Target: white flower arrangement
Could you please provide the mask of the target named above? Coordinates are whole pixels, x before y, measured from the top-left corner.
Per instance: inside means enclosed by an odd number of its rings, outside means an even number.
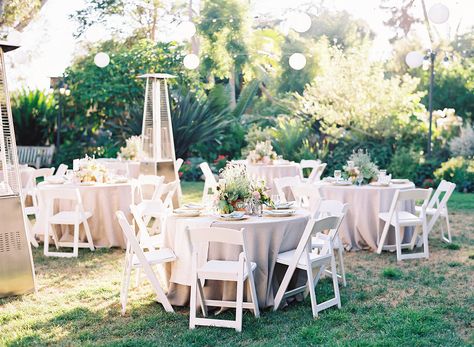
[[[348,165],[343,167],[344,171],[345,171],[347,176],[350,177],[354,175],[356,171],[355,170],[357,167],[357,175],[361,174],[363,177],[365,182],[367,183],[374,179],[378,177],[379,170],[377,165],[371,161],[370,155],[368,154],[367,150],[359,149],[356,153],[354,150],[349,158],[349,162],[351,162],[351,166]]]
[[[142,140],[141,136],[131,136],[130,138],[126,139],[126,143],[125,147],[121,147],[118,156],[120,159],[129,160],[139,160],[142,156]]]
[[[277,159],[277,154],[274,150],[270,140],[262,142],[257,142],[254,150],[250,151],[247,157],[248,161],[253,164],[272,164],[273,160]]]
[[[108,174],[107,170],[104,166],[100,164],[93,158],[89,157],[86,154],[85,158],[79,160],[78,169],[74,172],[76,177],[79,181],[81,183],[95,182],[100,183],[106,183],[108,179]]]

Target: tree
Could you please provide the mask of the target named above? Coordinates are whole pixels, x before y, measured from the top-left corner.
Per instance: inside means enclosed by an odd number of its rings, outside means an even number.
[[[217,80],[228,80],[231,98],[230,103],[231,107],[235,107],[237,98],[237,93],[236,88],[239,76],[241,74],[243,67],[248,61],[248,53],[245,40],[247,33],[247,25],[246,20],[247,14],[247,10],[240,1],[234,0],[206,0],[203,5],[200,22],[198,26],[198,30],[203,40],[202,45],[202,55],[201,71],[206,76],[211,85]]]
[[[384,22],[385,25],[390,27],[393,30],[394,34],[390,40],[392,43],[402,38],[406,38],[412,27],[414,25],[417,23],[422,23],[421,19],[416,17],[413,13],[413,9],[415,4],[415,0],[402,0],[400,3],[400,0],[382,0],[382,4],[379,6],[384,10],[390,12],[390,18]]]
[[[47,2],[47,0],[30,0],[26,1],[22,0],[13,0],[5,1],[1,0],[0,3],[0,27],[2,28],[9,27],[21,32],[34,18],[38,14],[41,9]]]

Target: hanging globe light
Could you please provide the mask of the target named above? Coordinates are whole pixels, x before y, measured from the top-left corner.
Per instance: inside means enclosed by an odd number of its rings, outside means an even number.
[[[303,33],[309,30],[311,26],[311,19],[309,15],[305,13],[301,12],[294,12],[289,15],[288,20],[289,27],[296,31],[296,32]]]
[[[306,59],[304,55],[300,53],[295,53],[291,55],[289,59],[289,66],[295,70],[300,70],[304,68],[306,64]]]
[[[177,31],[183,38],[190,39],[196,32],[196,27],[193,22],[187,21],[183,21],[176,27]]]
[[[420,67],[423,63],[424,57],[420,52],[416,51],[411,51],[413,52],[410,52],[406,55],[405,60],[406,64],[411,68],[415,68]]]
[[[99,67],[99,68],[103,68],[107,66],[110,62],[110,58],[108,54],[103,52],[100,52],[95,55],[94,60],[95,65]]]
[[[446,22],[449,18],[449,8],[445,5],[441,3],[436,3],[429,9],[428,13],[428,17],[430,21],[436,24],[442,24]]]
[[[184,67],[190,70],[192,70],[196,69],[199,65],[200,61],[198,56],[195,54],[191,53],[191,54],[186,55],[183,60]]]

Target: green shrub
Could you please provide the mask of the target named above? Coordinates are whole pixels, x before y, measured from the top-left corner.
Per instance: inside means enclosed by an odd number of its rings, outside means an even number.
[[[205,160],[199,157],[191,157],[184,161],[179,171],[179,175],[181,180],[184,181],[198,181],[200,180],[202,175],[203,175],[202,171],[199,166],[199,165]]]
[[[474,191],[474,159],[466,159],[462,157],[454,157],[445,162],[440,165],[442,166],[433,173],[437,181],[446,180],[455,183],[457,186],[457,190],[463,192],[470,192]]]
[[[419,163],[421,158],[419,153],[410,148],[398,148],[392,158],[390,164],[388,168],[389,173],[395,178],[405,178],[409,179],[414,182],[417,177],[417,171]]]

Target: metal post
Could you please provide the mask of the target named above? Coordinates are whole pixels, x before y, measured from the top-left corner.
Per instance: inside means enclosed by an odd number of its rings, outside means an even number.
[[[432,98],[433,94],[434,78],[434,65],[436,56],[436,52],[432,51],[430,53],[430,75],[429,96],[429,127],[428,140],[427,157],[429,158],[431,157],[432,133],[432,115],[433,111]]]

